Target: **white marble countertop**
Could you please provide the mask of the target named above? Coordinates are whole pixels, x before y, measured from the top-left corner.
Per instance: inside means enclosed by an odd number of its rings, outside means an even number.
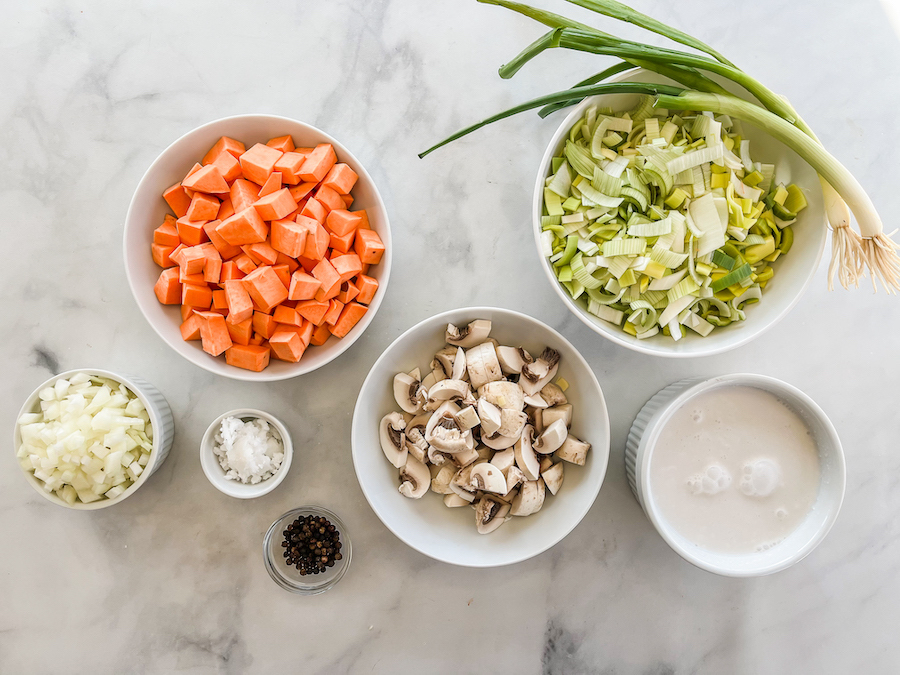
[[[615,346],[589,331],[562,306],[541,272],[528,228],[533,171],[558,120],[520,115],[419,161],[415,153],[466,123],[599,70],[591,56],[550,54],[504,83],[495,69],[541,32],[525,19],[472,2],[420,1],[120,3],[34,0],[4,4],[0,114],[0,208],[4,222],[4,287],[0,304],[6,333],[0,423],[8,438],[23,398],[51,373],[80,366],[139,374],[160,387],[175,411],[178,438],[167,462],[135,496],[115,508],[91,513],[63,510],[39,498],[21,477],[8,441],[0,463],[0,673],[486,672],[555,673],[888,673],[900,669],[900,502],[897,397],[899,301],[869,290],[827,293],[824,264],[801,304],[771,332],[733,353],[698,360],[654,360]],[[339,137],[364,162],[382,190],[394,227],[395,261],[387,299],[366,334],[339,361],[300,379],[258,386],[216,377],[182,360],[150,330],[127,289],[121,255],[122,222],[132,193],[145,168],[171,140],[207,120],[242,112],[272,112],[308,121]],[[590,361],[608,397],[613,439],[608,477],[592,511],[561,544],[529,561],[503,570],[462,569],[435,562],[401,544],[375,517],[358,487],[350,459],[349,427],[355,395],[374,359],[406,328],[437,311],[473,304],[494,304],[527,312],[564,332]],[[623,465],[624,436],[640,405],[660,388],[683,376],[752,371],[781,377],[808,392],[831,416],[844,442],[849,475],[843,512],[828,539],[800,565],[766,579],[736,580],[713,576],[684,563],[655,533],[627,488]],[[793,102],[826,143],[859,177],[892,228],[898,182],[900,41],[876,0],[725,3],[634,0],[638,7],[708,40]],[[295,439],[294,467],[281,487],[265,497],[246,503],[220,495],[201,474],[197,445],[208,423],[226,409],[260,407],[285,420]],[[353,535],[354,561],[344,581],[322,597],[295,597],[270,582],[261,560],[262,533],[279,514],[301,503],[319,503],[338,512]],[[578,8],[547,0],[543,5],[593,20]]]

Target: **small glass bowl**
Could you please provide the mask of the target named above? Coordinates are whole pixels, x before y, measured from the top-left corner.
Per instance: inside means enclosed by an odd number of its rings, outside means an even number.
[[[263,553],[265,566],[270,576],[279,586],[291,592],[303,595],[316,595],[327,591],[340,581],[350,564],[352,551],[350,539],[343,523],[334,513],[322,507],[309,505],[291,510],[279,517],[269,528],[263,541]],[[286,564],[281,543],[284,537],[283,530],[298,517],[311,516],[323,516],[334,525],[340,536],[342,560],[336,561],[334,566],[317,575],[301,575],[299,570]]]

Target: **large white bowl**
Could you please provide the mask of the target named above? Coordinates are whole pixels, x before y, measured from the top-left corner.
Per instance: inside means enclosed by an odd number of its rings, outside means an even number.
[[[776,275],[764,290],[762,300],[746,309],[747,319],[715,330],[705,338],[687,329],[683,338],[677,342],[662,334],[642,341],[624,332],[620,327],[595,317],[581,304],[573,299],[558,281],[549,260],[542,254],[540,238],[544,182],[549,173],[551,161],[563,148],[570,129],[590,105],[607,106],[619,111],[629,110],[639,101],[639,95],[604,95],[589,98],[573,108],[562,122],[549,143],[537,173],[533,199],[533,233],[542,268],[554,289],[572,313],[601,336],[630,349],[650,355],[669,357],[690,357],[711,355],[724,352],[745,344],[775,325],[795,306],[812,281],[822,256],[828,231],[817,173],[793,151],[754,126],[742,121],[743,136],[751,141],[751,154],[755,160],[776,164],[776,180],[787,183],[794,182],[804,189],[809,205],[799,216],[793,228],[794,244],[788,255],[782,257],[773,265]],[[620,74],[614,81],[638,81],[673,84],[667,78],[642,70]],[[736,94],[747,97],[746,93],[725,80],[718,80],[724,87]]]
[[[90,511],[106,508],[125,500],[136,492],[164,462],[170,451],[174,438],[174,424],[172,412],[165,398],[154,386],[141,378],[134,376],[126,376],[104,370],[90,368],[71,370],[52,377],[43,383],[27,398],[20,411],[14,429],[13,448],[16,452],[21,444],[21,435],[19,429],[18,420],[24,413],[40,412],[40,391],[55,384],[57,380],[67,378],[79,373],[85,373],[110,379],[123,384],[138,397],[148,412],[153,433],[153,441],[148,463],[136,481],[120,495],[111,499],[106,498],[86,504],[79,502],[70,504],[53,493],[46,492],[43,488],[43,483],[29,471],[21,471],[29,483],[43,498],[57,505],[76,510]]]
[[[382,199],[370,175],[355,156],[341,143],[323,131],[299,121],[274,115],[248,114],[219,119],[194,129],[172,143],[153,163],[140,181],[132,199],[125,221],[124,242],[125,269],[131,289],[141,311],[153,328],[170,347],[191,362],[211,372],[238,380],[271,381],[290,378],[316,370],[341,355],[361,336],[377,312],[386,291],[391,267],[392,249],[388,216]],[[379,287],[366,313],[356,326],[342,339],[332,337],[322,346],[309,348],[297,364],[273,359],[266,369],[258,373],[228,365],[223,356],[213,357],[203,351],[199,341],[184,342],[180,332],[181,317],[179,306],[160,305],[152,289],[161,271],[150,256],[153,230],[161,224],[169,210],[161,195],[164,190],[180,180],[222,135],[242,141],[248,148],[253,144],[290,133],[299,148],[331,142],[340,161],[348,164],[360,176],[352,192],[354,198],[353,209],[367,209],[371,228],[379,234],[386,248],[382,261],[367,273],[378,281]]]
[[[606,405],[599,383],[589,365],[574,347],[559,333],[536,319],[514,311],[487,307],[474,307],[445,312],[421,322],[396,339],[374,364],[360,391],[354,413],[351,436],[353,461],[361,488],[376,514],[397,537],[419,552],[443,562],[470,567],[492,567],[520,562],[547,550],[562,539],[580,522],[592,505],[603,483],[609,457],[609,424]],[[481,535],[476,532],[474,513],[471,508],[446,508],[440,496],[430,491],[419,500],[408,499],[399,493],[398,472],[386,459],[380,447],[378,428],[381,417],[397,408],[392,392],[393,375],[418,367],[427,369],[434,353],[444,346],[444,332],[448,323],[462,326],[475,319],[492,320],[491,335],[503,344],[523,346],[532,353],[538,353],[547,345],[561,353],[559,373],[570,385],[565,394],[574,407],[572,433],[592,445],[585,467],[565,464],[565,481],[558,495],[548,498],[541,511],[532,516],[512,519],[491,534]]]
[[[651,522],[669,546],[687,561],[702,569],[724,576],[745,577],[768,575],[790,567],[806,557],[825,537],[835,522],[841,507],[845,490],[846,474],[845,460],[839,437],[831,422],[819,406],[807,395],[795,387],[774,378],[753,374],[731,374],[706,380],[691,378],[679,381],[661,390],[644,405],[632,425],[626,444],[626,473],[632,490]],[[805,422],[813,436],[819,453],[821,478],[816,502],[798,528],[776,545],[764,551],[748,554],[720,554],[699,547],[677,531],[660,511],[651,489],[650,473],[654,449],[663,429],[676,411],[699,394],[732,386],[750,386],[770,392],[787,404]]]

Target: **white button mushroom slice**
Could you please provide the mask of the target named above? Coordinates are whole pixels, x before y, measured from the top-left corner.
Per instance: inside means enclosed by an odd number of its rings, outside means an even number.
[[[426,412],[418,415],[409,421],[405,429],[405,441],[408,451],[420,461],[425,462],[429,446],[424,436],[427,423],[432,413]]]
[[[461,347],[457,347],[456,353],[453,359],[452,374],[449,376],[453,379],[465,379],[467,376],[467,362],[464,349]]]
[[[548,426],[558,419],[563,420],[567,427],[571,425],[573,410],[572,404],[562,404],[545,409],[542,413],[542,420],[544,424]]]
[[[436,352],[430,364],[433,371],[439,371],[443,374],[443,378],[453,378],[454,362],[458,348],[449,346]]]
[[[439,369],[431,371],[422,381],[422,386],[427,390],[431,388],[435,384],[440,381],[447,378],[443,375],[443,371]]]
[[[544,428],[543,419],[543,409],[530,408],[526,408],[526,413],[529,418],[529,423],[535,428],[535,432],[538,434],[542,432]]]
[[[406,373],[399,373],[394,377],[393,384],[393,391],[395,400],[402,410],[407,413],[415,413],[420,410],[425,400],[424,390],[419,380]]]
[[[525,364],[533,362],[533,359],[529,353],[521,347],[499,346],[496,349],[498,358],[503,373],[508,374],[519,374]]]
[[[400,413],[394,412],[383,417],[379,426],[379,434],[381,447],[388,461],[397,468],[403,467],[407,460],[408,451],[406,447],[404,430],[406,426],[406,421]]]
[[[477,389],[487,383],[501,380],[503,376],[494,345],[489,342],[484,342],[465,351],[467,370],[470,382],[473,388]]]
[[[560,446],[556,452],[557,457],[566,461],[582,466],[585,464],[587,454],[590,449],[590,444],[582,441],[569,434],[564,443]]]
[[[437,473],[431,477],[431,490],[437,493],[445,495],[450,494],[454,494],[450,487],[450,482],[457,471],[456,466],[452,463],[447,463],[438,468]]]
[[[543,505],[545,494],[545,487],[544,482],[540,477],[535,481],[526,481],[521,487],[518,494],[512,503],[509,513],[514,516],[529,516],[539,511]]]
[[[544,409],[549,407],[549,404],[541,397],[540,393],[538,393],[533,395],[524,397],[524,401],[527,407],[538,409]]]
[[[467,430],[480,425],[480,420],[474,407],[469,405],[458,412],[455,416],[456,421],[462,430]]]
[[[472,468],[470,480],[477,490],[501,494],[508,492],[506,479],[501,471],[487,461],[481,464],[477,464]]]
[[[446,507],[453,508],[457,508],[471,504],[469,501],[461,497],[457,493],[452,492],[444,496],[443,501]]]
[[[565,423],[561,418],[548,425],[540,435],[533,443],[533,448],[535,452],[546,455],[555,452],[564,442],[568,435],[568,430]]]
[[[423,463],[411,456],[409,456],[404,466],[400,471],[400,476],[401,484],[398,491],[407,498],[420,499],[427,491],[431,483],[431,475],[427,466]]]
[[[473,447],[462,452],[449,455],[452,461],[456,466],[461,468],[477,462],[480,458],[479,452]]]
[[[520,385],[516,383],[505,381],[493,381],[485,384],[477,389],[480,400],[484,399],[500,408],[507,408],[519,411],[523,410],[525,406],[525,395]]]
[[[495,452],[490,462],[492,464],[505,473],[507,469],[515,464],[515,453],[513,448],[507,448],[507,449]]]
[[[495,453],[495,451],[483,445],[481,445],[476,448],[476,450],[478,457],[476,461],[478,462],[482,461],[489,462],[492,458]]]
[[[454,459],[454,455],[444,453],[429,445],[426,454],[426,459],[432,464],[436,466],[441,466],[447,463],[455,464]]]
[[[533,430],[530,426],[526,426],[519,440],[515,443],[514,452],[517,466],[525,475],[528,480],[537,480],[540,475],[540,464],[532,447],[532,438]]]
[[[466,349],[481,343],[487,339],[490,333],[492,323],[488,320],[479,319],[471,322],[465,328],[459,328],[453,324],[448,324],[445,336],[446,342],[452,345]]]
[[[425,440],[437,450],[447,453],[458,453],[474,447],[474,440],[471,430],[464,431],[459,428],[454,416],[460,410],[452,401],[445,401],[433,414],[426,425]]]
[[[553,495],[557,494],[561,487],[564,479],[564,464],[561,462],[555,464],[543,471],[541,475],[547,488]]]
[[[559,352],[551,348],[547,347],[536,361],[523,367],[519,381],[519,384],[527,395],[532,395],[540,391],[556,375],[560,358]]]
[[[550,455],[544,455],[539,458],[540,468],[541,475],[547,470],[553,465],[553,462]]]
[[[503,502],[495,497],[486,495],[476,504],[476,528],[479,534],[487,534],[496,530],[504,522],[507,515],[510,511],[510,505]]]
[[[527,423],[527,415],[523,412],[505,408],[501,410],[501,424],[497,433],[503,436],[518,439]]]
[[[481,442],[488,447],[494,450],[503,450],[512,447],[517,442],[518,438],[503,436],[498,433],[493,435],[482,435]]]
[[[445,401],[461,401],[469,394],[469,384],[461,380],[445,379],[437,383],[427,390],[427,399],[425,405],[426,410],[435,410]]]
[[[469,465],[458,470],[454,475],[449,484],[452,491],[468,501],[473,502],[475,498],[476,487],[471,482],[471,473],[475,465]]]
[[[501,421],[501,409],[497,406],[485,398],[480,398],[477,403],[477,411],[480,421],[481,428],[483,433],[489,436],[497,432],[500,427]]]
[[[568,403],[567,399],[561,388],[557,385],[552,383],[548,383],[540,390],[540,394],[547,402],[551,407]]]
[[[516,466],[512,465],[505,471],[507,494],[519,485],[527,481],[525,474]]]
[[[497,498],[507,504],[511,504],[513,502],[519,491],[517,487],[513,487],[510,491],[503,495],[495,495]]]
[[[410,371],[409,371],[408,375],[414,379],[414,380],[421,381],[421,373],[420,369],[417,367]]]

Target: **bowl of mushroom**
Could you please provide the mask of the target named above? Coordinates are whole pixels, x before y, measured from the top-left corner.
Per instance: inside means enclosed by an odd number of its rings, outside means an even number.
[[[355,471],[366,498],[383,523],[406,544],[432,558],[461,566],[490,567],[516,563],[543,552],[565,537],[582,519],[595,500],[605,476],[609,451],[609,425],[605,400],[599,384],[589,365],[573,346],[554,329],[527,315],[505,309],[477,307],[449,311],[421,322],[395,340],[373,366],[360,391],[353,417],[352,448]]]

